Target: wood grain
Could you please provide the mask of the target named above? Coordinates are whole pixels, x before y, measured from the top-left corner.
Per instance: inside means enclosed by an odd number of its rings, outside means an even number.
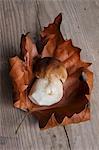
[[[40,17],[39,15],[40,21],[42,26],[51,20],[61,11],[63,14],[63,20],[61,29],[67,39],[72,38],[74,44],[79,47],[83,49],[81,55],[83,59],[93,62],[92,68],[95,74],[94,79],[94,86],[91,103],[91,108],[92,116],[91,121],[85,122],[87,123],[82,123],[75,125],[73,125],[66,127],[67,131],[68,131],[71,143],[71,146],[73,150],[84,150],[82,149],[89,150],[98,150],[99,144],[99,128],[98,124],[99,120],[98,113],[99,102],[98,99],[99,95],[97,91],[99,87],[99,71],[98,67],[99,61],[99,33],[99,2],[97,1],[92,1],[84,0],[86,1],[77,0],[75,1],[64,1],[60,3],[60,1],[57,2],[59,3],[54,3],[54,1],[48,2],[43,3],[42,1],[39,2],[40,10],[42,15]],[[43,21],[44,19],[45,17],[45,22]],[[49,8],[48,10],[48,6],[50,6]]]
[[[99,114],[98,116],[99,108],[99,91],[98,93],[99,85],[99,66],[98,68],[99,60],[99,1],[97,0],[61,0],[33,0],[0,0],[0,64],[0,111],[0,150],[62,150],[69,150],[69,148],[65,131],[63,127],[58,127],[42,131],[39,130],[38,123],[33,117],[27,117],[19,130],[18,135],[15,135],[15,130],[25,113],[17,109],[13,108],[12,99],[12,93],[11,82],[8,74],[9,72],[8,58],[15,55],[20,53],[20,38],[22,33],[30,32],[33,39],[35,41],[39,32],[40,28],[43,28],[43,26],[47,26],[49,22],[53,21],[54,17],[61,11],[63,15],[63,20],[61,28],[64,37],[68,39],[71,38],[74,44],[82,49],[82,53],[81,54],[82,58],[93,63],[91,68],[94,72],[94,86],[91,101],[91,108],[92,116],[91,121],[86,122],[75,125],[69,125],[65,127],[69,135],[72,150],[99,150]]]
[[[30,32],[34,40],[35,40],[36,36],[37,28],[38,21],[36,15],[36,2],[32,0],[29,0],[28,2],[25,0],[22,1],[18,0],[0,0],[0,26],[1,34],[0,47],[2,48],[1,53],[2,58],[6,59],[7,58],[10,56],[10,57],[16,54],[19,54],[20,52],[20,42],[21,34],[23,33]]]
[[[23,117],[25,113],[21,111],[14,108],[13,109],[12,96],[11,82],[9,78],[9,71],[8,58],[17,54],[19,55],[20,51],[20,40],[21,34],[29,31],[31,34],[33,38],[33,40],[35,40],[39,30],[39,26],[37,18],[38,12],[36,3],[32,0],[28,2],[26,0],[24,1],[15,0],[13,1],[4,0],[0,1],[0,21],[1,19],[0,26],[0,53],[1,57],[0,62],[1,62],[0,69],[0,76],[1,74],[0,81],[1,85],[0,94],[0,149],[5,150],[38,150],[63,149],[67,148],[68,150],[68,145],[65,133],[63,128],[62,127],[58,127],[58,128],[46,131],[40,131],[38,125],[37,120],[35,120],[32,116],[28,118],[28,116],[26,119],[20,129],[18,135],[15,135],[15,131],[18,125]],[[65,139],[63,144],[61,138]],[[61,136],[59,135],[62,134]]]

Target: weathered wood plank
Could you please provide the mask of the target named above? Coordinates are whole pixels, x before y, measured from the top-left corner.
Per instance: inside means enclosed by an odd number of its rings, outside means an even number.
[[[42,27],[47,25],[49,21],[53,21],[53,18],[60,12],[64,13],[63,14],[63,20],[61,28],[62,32],[67,39],[71,38],[76,46],[79,46],[82,50],[82,51],[81,55],[83,59],[93,62],[93,63],[92,67],[91,67],[95,74],[94,78],[94,82],[95,86],[94,85],[91,103],[91,108],[92,116],[91,121],[86,122],[75,125],[73,125],[66,127],[67,130],[69,134],[72,149],[75,150],[84,150],[82,149],[89,150],[98,150],[99,146],[99,125],[98,127],[99,118],[98,113],[99,109],[99,103],[98,99],[99,95],[98,91],[99,87],[99,66],[98,68],[99,60],[99,2],[98,0],[92,1],[87,0],[81,1],[83,0],[79,0],[71,1],[73,0],[69,0],[65,1],[39,1],[38,5],[40,10],[39,10],[41,15],[39,15],[40,21]]]
[[[39,26],[37,18],[38,12],[37,8],[36,1],[30,0],[28,2],[25,0],[24,1],[18,0],[10,1],[12,0],[0,0],[0,64],[0,116],[0,149],[5,150],[28,150],[26,149],[33,150],[52,150],[56,149],[60,150],[60,149],[64,150],[66,149],[68,150],[68,145],[65,133],[63,128],[61,127],[45,131],[40,131],[38,125],[37,121],[32,117],[27,117],[24,122],[19,131],[18,135],[15,135],[15,131],[18,125],[23,117],[25,113],[21,111],[14,108],[13,109],[12,97],[12,93],[11,82],[9,78],[9,74],[8,58],[15,55],[20,53],[20,38],[22,33],[30,32],[35,41],[39,28]],[[62,140],[60,139],[64,139],[64,143]]]
[[[54,18],[59,12],[63,12],[63,20],[61,28],[63,34],[65,38],[72,38],[75,45],[82,48],[82,55],[83,59],[93,62],[92,68],[95,74],[94,79],[94,87],[93,91],[91,104],[92,112],[92,117],[91,121],[84,123],[73,125],[66,126],[66,129],[69,135],[72,150],[99,150],[99,125],[98,127],[99,119],[98,111],[99,105],[99,100],[98,102],[99,95],[98,91],[99,87],[99,66],[98,68],[99,60],[99,25],[99,0],[83,0],[85,1],[79,0],[48,0],[50,1],[40,0],[36,1],[30,0],[29,1],[25,0],[24,1],[18,0],[0,0],[0,54],[2,58],[0,58],[1,65],[0,66],[0,70],[1,74],[0,81],[2,89],[0,87],[0,149],[5,150],[28,150],[26,149],[33,150],[64,150],[69,149],[65,132],[63,127],[58,127],[42,131],[39,130],[37,121],[33,118],[27,117],[20,129],[18,135],[15,135],[15,130],[21,119],[24,115],[24,112],[13,108],[12,99],[12,94],[11,83],[8,74],[9,69],[7,60],[9,57],[20,53],[19,47],[21,34],[30,31],[33,38],[35,39],[39,31],[40,25],[39,27],[38,16],[42,27],[47,25],[51,20],[52,22]]]
[[[29,0],[28,2],[25,0],[24,1],[16,0],[12,1],[14,0],[8,1],[10,0],[0,0],[0,29],[1,33],[0,48],[2,48],[1,51],[1,56],[4,58],[8,58],[10,56],[14,56],[12,55],[19,54],[20,52],[20,42],[21,34],[23,33],[30,32],[34,39],[35,41],[37,26],[36,9],[36,2],[32,0]]]

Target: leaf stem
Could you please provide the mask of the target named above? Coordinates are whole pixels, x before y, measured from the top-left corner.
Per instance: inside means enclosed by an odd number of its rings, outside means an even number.
[[[17,134],[19,129],[26,117],[30,114],[31,114],[31,112],[27,112],[22,119],[15,131],[15,134]]]

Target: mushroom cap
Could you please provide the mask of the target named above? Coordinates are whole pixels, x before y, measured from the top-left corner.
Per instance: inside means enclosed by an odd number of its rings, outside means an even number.
[[[58,60],[54,58],[50,57],[44,57],[46,58],[41,58],[36,61],[36,64],[34,64],[33,72],[35,73],[36,78],[37,78],[32,87],[29,94],[29,97],[31,101],[39,105],[46,105],[48,106],[54,104],[58,102],[62,99],[63,93],[63,84],[65,81],[67,77],[67,72],[63,64]]]
[[[45,58],[41,58],[37,60],[33,66],[33,71],[34,73],[37,78],[48,78],[50,81],[53,75],[54,76],[56,77],[64,83],[67,78],[67,71],[63,63],[55,58],[53,57],[43,57]]]

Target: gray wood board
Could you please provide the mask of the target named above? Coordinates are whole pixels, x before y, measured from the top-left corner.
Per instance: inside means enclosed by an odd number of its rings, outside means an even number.
[[[63,21],[61,26],[61,30],[65,38],[69,39],[70,37],[73,41],[74,45],[79,47],[82,49],[81,56],[83,59],[92,62],[93,64],[91,68],[94,72],[94,85],[93,92],[91,98],[91,120],[86,122],[74,125],[69,125],[65,127],[68,133],[72,150],[99,150],[99,114],[98,116],[99,108],[99,100],[98,102],[99,94],[98,90],[99,88],[99,66],[98,68],[99,60],[99,1],[97,0],[61,0],[37,0],[39,1],[27,0],[22,1],[20,0],[0,0],[0,57],[1,55],[0,62],[1,62],[0,67],[1,76],[0,81],[1,85],[0,90],[0,150],[47,150],[69,150],[69,148],[65,131],[63,127],[57,127],[43,131],[39,131],[38,122],[31,116],[26,118],[19,131],[17,135],[15,135],[15,130],[25,113],[17,109],[13,108],[12,97],[12,93],[11,82],[8,73],[9,73],[8,58],[15,55],[20,53],[20,38],[22,33],[30,32],[33,39],[35,41],[40,30],[43,26],[47,26],[49,22],[52,22],[55,16],[57,16],[60,11],[63,15]]]

